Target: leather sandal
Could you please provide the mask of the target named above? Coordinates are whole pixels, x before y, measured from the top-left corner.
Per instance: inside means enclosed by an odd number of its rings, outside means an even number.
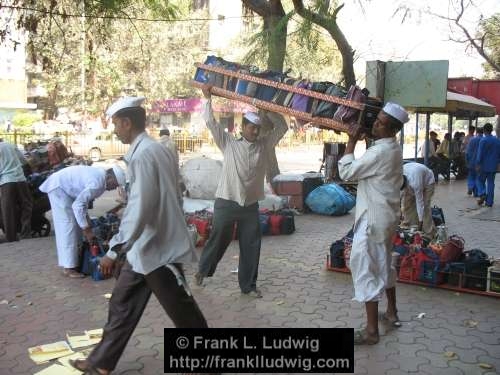
[[[373,345],[378,343],[379,341],[379,336],[372,336],[367,333],[366,329],[361,329],[363,330],[358,330],[354,332],[354,345]]]
[[[70,359],[69,364],[77,370],[83,372],[83,375],[102,375],[94,366],[90,365],[86,359],[78,359],[74,360]]]
[[[70,278],[84,278],[85,276],[84,274],[80,273],[73,269],[64,269],[63,271],[63,275]]]
[[[402,323],[397,316],[397,315],[394,317],[390,317],[386,314],[388,313],[382,313],[380,314],[379,315],[379,320],[384,323],[389,325],[394,328],[400,328],[402,325]]]

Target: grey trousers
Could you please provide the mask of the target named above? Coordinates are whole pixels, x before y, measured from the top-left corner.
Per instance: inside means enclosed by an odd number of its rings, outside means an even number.
[[[436,229],[432,218],[431,203],[434,194],[435,184],[425,186],[423,194],[424,205],[423,220],[423,226],[422,230],[425,236],[431,239],[433,239],[436,233]],[[410,189],[405,189],[403,195],[401,208],[404,220],[404,226],[419,225],[419,220],[417,212],[416,201],[415,195],[411,192],[407,191]]]
[[[218,198],[215,202],[211,234],[202,252],[199,264],[199,273],[205,277],[211,277],[214,273],[219,262],[223,256],[232,239],[234,224],[236,221],[240,251],[238,273],[239,287],[244,294],[256,289],[261,245],[261,232],[259,218],[258,203],[243,207],[235,202]]]
[[[31,222],[33,203],[32,196],[27,182],[15,182],[11,183],[6,183],[0,186],[0,204],[2,217],[3,227],[7,242],[12,242],[17,240],[17,232],[20,230],[21,237],[26,237],[31,235]],[[21,227],[17,227],[19,223]]]
[[[133,271],[129,263],[125,262],[114,288],[109,303],[108,320],[103,330],[103,337],[88,357],[88,362],[95,367],[111,371],[115,368],[132,334],[140,319],[152,293],[155,295],[167,314],[173,322],[176,328],[207,328],[207,322],[193,297],[187,293],[184,287],[178,284],[177,278],[171,270],[164,266],[159,268],[147,275],[143,275]],[[183,277],[182,268],[179,264],[174,264],[177,268]]]

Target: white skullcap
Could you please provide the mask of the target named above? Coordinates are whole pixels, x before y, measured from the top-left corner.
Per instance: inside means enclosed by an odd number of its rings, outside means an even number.
[[[115,164],[112,167],[113,172],[116,178],[117,182],[119,186],[125,186],[126,182],[126,178],[124,170],[119,166]]]
[[[261,125],[262,123],[261,119],[256,112],[247,112],[243,117],[253,124],[256,125]]]
[[[403,124],[409,121],[409,118],[408,114],[404,108],[398,104],[390,102],[388,102],[383,108],[384,112],[398,120]]]
[[[146,97],[124,97],[119,99],[115,102],[107,109],[106,114],[106,115],[110,117],[114,116],[117,112],[123,109],[129,108],[140,107],[144,101]]]

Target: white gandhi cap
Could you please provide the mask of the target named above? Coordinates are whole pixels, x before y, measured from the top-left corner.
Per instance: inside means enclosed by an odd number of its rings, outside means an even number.
[[[409,121],[409,118],[408,114],[404,108],[398,104],[390,102],[388,102],[383,108],[384,112],[398,120],[403,124]]]
[[[249,121],[251,123],[255,125],[261,125],[262,123],[261,119],[256,112],[247,112],[243,117]]]
[[[107,110],[106,113],[107,116],[111,117],[118,113],[120,111],[124,109],[130,108],[139,107],[141,106],[145,99],[145,97],[123,97],[114,102]]]

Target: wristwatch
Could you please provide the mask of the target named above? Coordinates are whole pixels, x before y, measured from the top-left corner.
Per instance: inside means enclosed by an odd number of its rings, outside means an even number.
[[[119,256],[118,255],[115,251],[111,250],[108,250],[106,253],[106,257],[107,257],[113,260],[117,260],[115,259]]]

